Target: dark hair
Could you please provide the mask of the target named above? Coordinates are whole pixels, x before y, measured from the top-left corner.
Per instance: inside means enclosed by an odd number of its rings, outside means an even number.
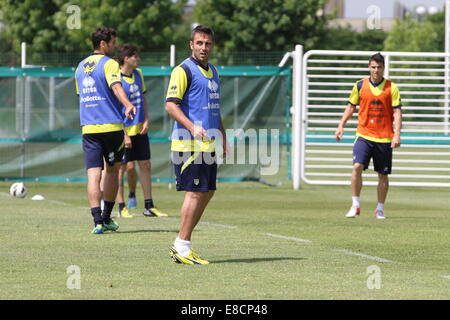
[[[117,52],[117,62],[118,60],[120,66],[124,65],[125,57],[131,57],[139,53],[139,49],[136,46],[128,44],[123,44],[125,45],[120,46]]]
[[[214,34],[213,30],[209,27],[205,25],[198,25],[192,30],[191,35],[191,41],[195,40],[194,39],[195,34],[200,33],[206,34],[211,36],[213,41],[214,41]]]
[[[109,42],[112,38],[117,36],[116,32],[113,28],[99,27],[92,33],[91,37],[94,50],[99,48],[101,40],[102,41]]]
[[[379,52],[375,54],[370,57],[369,63],[370,65],[370,62],[374,61],[378,63],[383,65],[384,67],[385,63],[384,56]]]

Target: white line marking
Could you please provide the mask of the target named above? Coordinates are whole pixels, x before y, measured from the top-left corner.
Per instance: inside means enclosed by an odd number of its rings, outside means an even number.
[[[446,279],[450,280],[450,275],[443,275],[442,277]]]
[[[358,256],[364,258],[374,260],[378,262],[385,263],[389,263],[394,261],[389,260],[374,256],[372,256],[362,253],[354,252],[349,250],[341,249],[333,249],[333,251],[334,251],[350,255]]]
[[[279,235],[275,234],[268,233],[264,233],[267,235],[273,237],[282,239],[291,240],[299,242],[305,242],[309,243],[313,241],[305,239],[304,239],[292,237]]]
[[[200,224],[202,224],[214,226],[222,227],[230,229],[235,229],[239,227],[235,226],[221,224],[208,222],[200,222]]]
[[[54,200],[47,200],[47,202],[48,202],[60,205],[66,206],[70,206],[71,205],[65,202]]]

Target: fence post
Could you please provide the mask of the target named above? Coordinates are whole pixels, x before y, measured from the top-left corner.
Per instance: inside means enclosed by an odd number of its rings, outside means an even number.
[[[55,77],[50,77],[49,80],[49,130],[54,130],[55,128],[55,88],[56,90],[55,83]]]
[[[385,64],[384,77],[389,79],[390,75],[390,57],[389,53],[384,53],[385,57]]]
[[[445,69],[444,78],[445,76],[444,83],[445,87],[444,88],[444,131],[445,135],[448,135],[449,117],[449,89],[450,57],[449,58],[450,50],[450,0],[446,0],[445,11],[445,54],[446,52],[445,61]]]
[[[24,68],[26,67],[26,44],[27,43],[23,42],[21,44],[21,67]]]
[[[305,101],[302,96],[303,89],[302,91],[303,84],[301,80],[302,75],[303,49],[303,45],[296,45],[293,57],[293,88],[292,93],[293,97],[292,116],[292,161],[291,166],[294,190],[300,189],[301,185],[301,174],[300,170],[302,161],[301,157],[302,139],[301,135],[302,123],[302,115],[301,108],[302,101]]]

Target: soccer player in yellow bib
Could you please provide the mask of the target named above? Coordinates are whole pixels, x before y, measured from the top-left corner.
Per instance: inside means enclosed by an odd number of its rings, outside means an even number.
[[[180,230],[170,251],[170,255],[175,262],[185,264],[208,264],[209,262],[193,251],[191,239],[192,233],[203,214],[216,189],[216,183],[217,167],[215,149],[216,139],[222,139],[223,149],[226,153],[226,138],[220,112],[220,84],[216,68],[207,61],[214,45],[214,37],[212,29],[203,25],[198,25],[191,33],[190,47],[192,51],[192,55],[172,71],[166,98],[166,110],[175,121],[172,133],[172,160],[174,164],[177,191],[185,191],[184,201],[181,210]]]
[[[88,200],[94,222],[93,234],[100,234],[107,230],[115,231],[120,227],[111,217],[111,213],[114,206],[118,187],[118,173],[124,150],[124,143],[123,120],[124,115],[132,120],[137,108],[129,100],[121,85],[119,65],[115,60],[109,57],[115,53],[116,43],[116,30],[109,28],[97,28],[91,37],[94,50],[93,54],[82,60],[75,71],[77,95],[79,95],[80,121],[82,128],[82,143],[88,178],[87,190]],[[100,182],[105,160],[106,162],[103,196],[105,205],[103,211],[100,206],[101,193]]]
[[[125,206],[123,183],[123,176],[125,171],[128,173],[130,190],[136,191],[136,183],[134,162],[137,161],[140,170],[140,180],[144,196],[144,216],[155,217],[167,217],[168,215],[155,207],[152,196],[150,149],[149,138],[147,133],[149,129],[149,124],[147,102],[145,96],[146,88],[142,71],[138,67],[140,59],[137,46],[127,44],[120,47],[118,51],[118,60],[120,67],[122,85],[126,93],[128,98],[137,109],[135,117],[132,119],[125,118],[124,122],[125,138],[125,150],[123,163],[119,172],[119,187],[118,194],[119,212],[122,217],[132,217]]]

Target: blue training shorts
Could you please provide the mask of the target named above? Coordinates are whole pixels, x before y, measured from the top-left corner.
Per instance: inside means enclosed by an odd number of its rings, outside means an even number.
[[[120,131],[102,133],[82,134],[82,146],[84,154],[86,169],[97,167],[101,167],[103,170],[104,164],[103,158],[110,167],[115,164],[114,163],[122,161],[124,150],[124,133],[121,129]]]
[[[392,150],[391,143],[380,143],[367,140],[361,137],[357,137],[353,149],[353,164],[358,163],[362,164],[365,171],[368,167],[371,159],[373,159],[374,166],[374,170],[379,173],[386,175],[391,173],[392,165]]]
[[[211,190],[216,190],[217,165],[215,153],[200,152],[196,153],[192,152],[172,152],[172,161],[174,164],[174,169],[176,177],[176,187],[177,191],[207,192]]]

